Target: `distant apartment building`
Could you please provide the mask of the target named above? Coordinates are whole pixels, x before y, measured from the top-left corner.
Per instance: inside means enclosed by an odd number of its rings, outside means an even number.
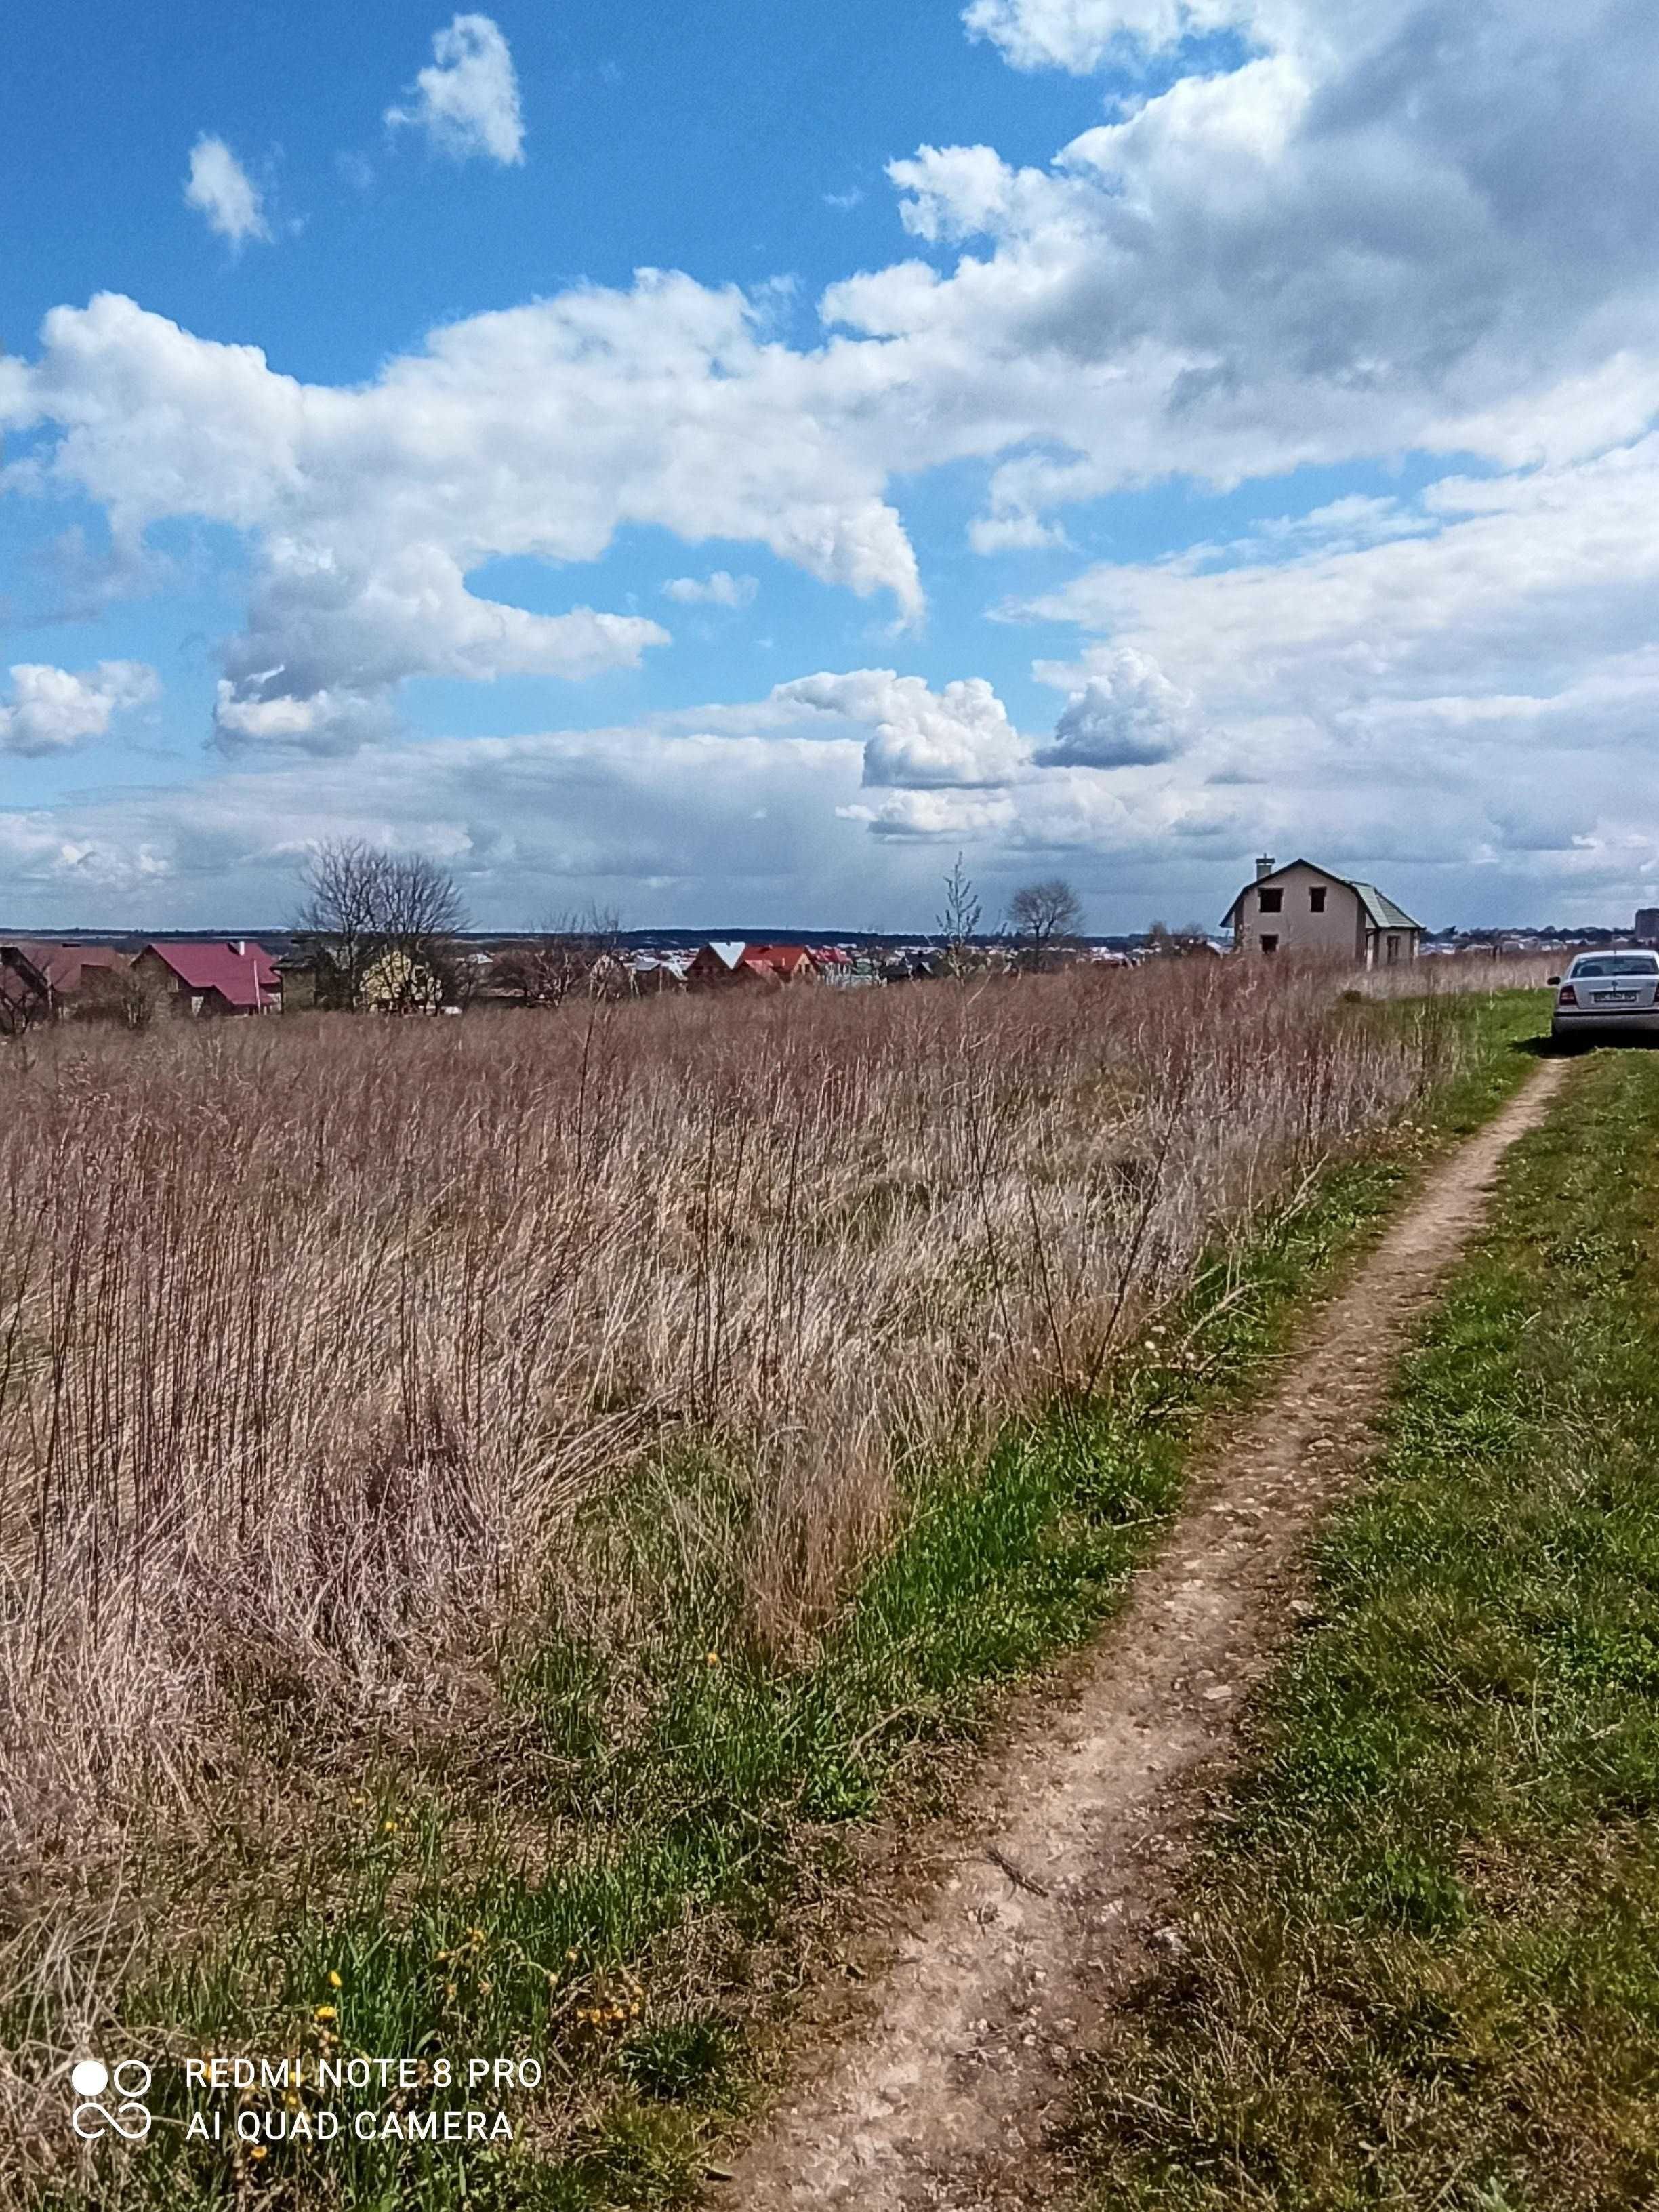
[[[1659,945],[1659,908],[1638,910],[1635,916],[1633,934],[1639,945]]]
[[[1301,858],[1280,868],[1271,856],[1258,860],[1256,878],[1240,891],[1223,921],[1223,927],[1232,930],[1235,951],[1270,956],[1283,954],[1350,961],[1368,968],[1398,965],[1418,958],[1425,928],[1371,884],[1347,879]]]

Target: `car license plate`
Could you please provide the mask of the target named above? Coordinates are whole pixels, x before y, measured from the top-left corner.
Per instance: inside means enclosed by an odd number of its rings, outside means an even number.
[[[1639,994],[1632,989],[1599,992],[1594,994],[1597,1004],[1637,1004]]]

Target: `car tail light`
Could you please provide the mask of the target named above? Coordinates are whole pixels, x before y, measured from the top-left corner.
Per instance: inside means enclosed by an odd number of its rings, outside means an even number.
[[[1571,983],[1562,986],[1559,994],[1558,1004],[1562,1006],[1577,1006],[1577,1001],[1576,992]]]

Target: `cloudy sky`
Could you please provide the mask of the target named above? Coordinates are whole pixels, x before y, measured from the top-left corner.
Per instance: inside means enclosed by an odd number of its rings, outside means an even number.
[[[348,831],[445,858],[483,926],[531,924],[597,897],[647,925],[926,927],[958,848],[993,914],[1022,879],[1066,874],[1099,930],[1217,916],[1261,849],[1374,878],[1429,923],[1619,918],[1658,898],[1659,48],[1645,0],[707,0],[674,22],[641,0],[550,0],[447,16],[390,0],[175,0],[161,10],[21,0],[1,83],[0,927],[280,922],[309,841]]]

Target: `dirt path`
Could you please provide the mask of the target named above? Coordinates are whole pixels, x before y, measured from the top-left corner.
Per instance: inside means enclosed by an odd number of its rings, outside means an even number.
[[[1119,1617],[1079,1670],[1060,1710],[1043,1711],[1042,1736],[1013,1742],[984,1777],[981,1816],[887,1951],[860,2020],[817,2077],[780,2106],[717,2199],[756,2212],[810,2205],[817,2212],[1009,2212],[1044,2204],[1061,2184],[1045,2145],[1065,2103],[1070,2053],[1089,2045],[1103,2013],[1176,1932],[1164,1926],[1193,1828],[1234,1746],[1236,1712],[1293,1617],[1288,1583],[1310,1525],[1372,1449],[1371,1422],[1407,1330],[1482,1215],[1504,1152],[1545,1114],[1565,1068],[1546,1062],[1516,1099],[1439,1169],[1316,1330],[1250,1425],[1196,1472],[1182,1515]]]

